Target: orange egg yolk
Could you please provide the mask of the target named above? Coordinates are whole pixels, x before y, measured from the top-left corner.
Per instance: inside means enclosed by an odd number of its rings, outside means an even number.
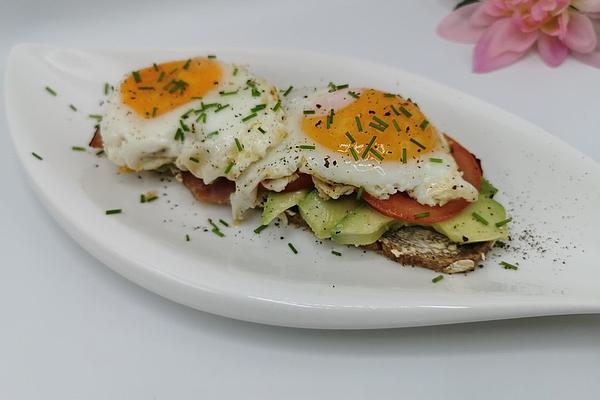
[[[203,96],[217,86],[222,75],[221,65],[216,60],[205,58],[192,58],[194,59],[175,61],[155,65],[131,73],[122,84],[120,90],[122,102],[127,105],[139,115],[148,118],[157,117],[191,101],[195,98]]]
[[[386,93],[372,89],[367,89],[358,94],[358,98],[348,105],[336,111],[325,116],[313,116],[315,110],[304,110],[305,116],[302,121],[302,130],[316,142],[327,148],[341,153],[356,160],[362,159],[399,161],[404,162],[418,158],[437,147],[438,143],[438,137],[435,130],[416,104],[399,96]]]

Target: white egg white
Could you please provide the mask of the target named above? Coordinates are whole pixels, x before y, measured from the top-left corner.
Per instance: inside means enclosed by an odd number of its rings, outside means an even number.
[[[355,160],[339,152],[327,148],[316,143],[302,131],[301,124],[305,109],[315,110],[315,104],[320,104],[319,113],[327,114],[332,106],[335,111],[350,103],[352,99],[347,90],[329,93],[327,89],[305,89],[296,91],[287,98],[284,104],[287,115],[287,126],[288,136],[278,145],[269,150],[265,157],[251,165],[236,181],[236,191],[231,198],[234,217],[239,220],[246,210],[255,206],[258,186],[262,180],[285,180],[297,171],[311,175],[321,195],[334,198],[360,187],[373,196],[384,199],[397,192],[406,192],[420,203],[429,206],[442,205],[453,199],[463,198],[469,201],[476,201],[478,194],[477,189],[464,180],[443,136],[438,133],[440,145],[420,158],[411,160],[404,164],[399,161]],[[314,149],[302,149],[305,145],[314,146]],[[281,189],[285,185],[278,185]]]
[[[138,115],[126,105],[121,102],[120,91],[116,90],[107,101],[107,109],[100,128],[106,154],[112,162],[136,171],[155,169],[163,165],[172,164],[182,170],[188,170],[208,184],[220,176],[234,180],[254,162],[264,158],[270,148],[279,144],[286,137],[285,115],[282,109],[273,110],[279,99],[277,89],[266,81],[255,76],[241,66],[235,66],[220,62],[223,73],[218,85],[201,99],[196,99],[160,116],[148,119]],[[183,129],[183,140],[178,140],[175,135],[178,129]],[[260,105],[265,107],[255,112],[251,110]],[[225,95],[218,92],[237,93]],[[222,107],[210,105],[217,103]]]

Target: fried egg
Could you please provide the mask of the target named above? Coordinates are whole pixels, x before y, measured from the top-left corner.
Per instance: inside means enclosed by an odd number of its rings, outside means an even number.
[[[311,175],[316,188],[323,197],[335,198],[351,193],[359,188],[380,199],[385,199],[397,192],[405,192],[422,204],[431,206],[442,205],[453,199],[463,198],[469,201],[476,201],[478,194],[477,189],[463,179],[446,141],[415,103],[400,96],[369,88],[332,90],[325,88],[299,91],[285,103],[288,136],[280,144],[269,151],[266,157],[255,163],[236,181],[236,191],[231,198],[234,216],[239,219],[246,209],[253,207],[256,197],[256,188],[262,181],[264,186],[280,189],[293,179],[297,171]]]
[[[151,170],[173,163],[179,170],[188,170],[207,184],[219,177],[235,180],[255,161],[263,159],[271,148],[277,145],[286,137],[285,118],[276,87],[252,74],[244,66],[227,64],[210,57],[198,57],[193,59],[174,61],[150,66],[128,74],[107,100],[107,107],[100,128],[106,154],[109,159],[118,165],[134,171]]]

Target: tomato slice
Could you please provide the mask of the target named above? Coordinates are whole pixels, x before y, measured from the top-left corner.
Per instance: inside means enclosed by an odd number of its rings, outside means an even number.
[[[298,173],[299,177],[293,181],[288,184],[282,192],[290,192],[299,190],[303,189],[312,188],[314,185],[311,176],[307,174],[303,173]]]
[[[423,224],[433,223],[449,219],[456,215],[470,204],[464,199],[453,200],[442,206],[432,206],[422,205],[403,192],[397,193],[384,200],[378,199],[364,192],[363,198],[369,205],[381,213],[390,217],[412,223]],[[459,170],[463,172],[463,178],[474,186],[479,190],[481,186],[482,172],[480,161],[459,143],[447,135],[446,136],[451,148],[451,152],[458,166]]]

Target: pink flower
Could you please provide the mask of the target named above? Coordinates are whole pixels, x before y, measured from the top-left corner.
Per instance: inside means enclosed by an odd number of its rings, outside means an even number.
[[[442,20],[437,29],[439,35],[449,40],[465,43],[476,43],[473,60],[473,71],[479,73],[492,71],[513,63],[526,55],[536,43],[538,52],[546,64],[552,67],[558,67],[570,53],[582,62],[600,68],[600,51],[594,18],[600,18],[600,0],[484,0],[457,9]]]

